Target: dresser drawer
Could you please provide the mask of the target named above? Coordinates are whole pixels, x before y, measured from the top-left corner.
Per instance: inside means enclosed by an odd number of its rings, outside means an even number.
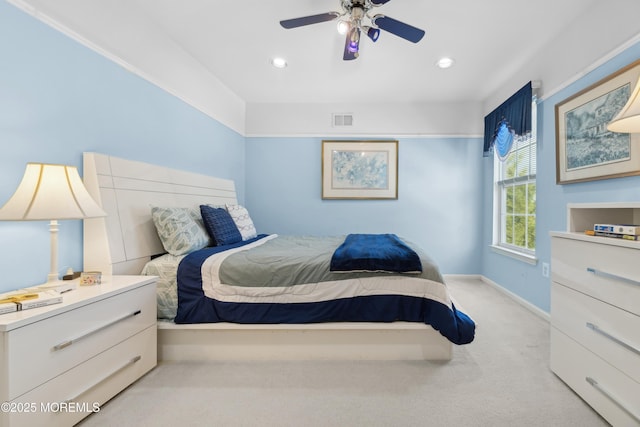
[[[636,314],[640,314],[640,250],[612,245],[554,237],[552,243],[553,262],[552,267],[552,280]]]
[[[613,365],[640,383],[640,317],[556,283],[552,283],[551,296],[551,321],[552,325]]]
[[[578,393],[581,397],[610,423],[615,426],[637,426],[640,422],[640,384],[618,370],[552,326],[551,331],[551,345],[554,350],[551,353],[551,369],[565,382]]]
[[[156,362],[157,329],[154,325],[70,370],[11,402],[14,408],[23,410],[22,413],[6,413],[0,425],[14,427],[18,426],[35,427],[71,426],[95,411],[99,411],[101,405],[155,366]],[[29,408],[29,412],[24,412],[24,408]]]
[[[156,323],[155,286],[152,284],[121,293],[10,331],[6,335],[6,362],[10,368],[7,377],[8,399],[14,399],[48,380],[55,377],[103,351]]]

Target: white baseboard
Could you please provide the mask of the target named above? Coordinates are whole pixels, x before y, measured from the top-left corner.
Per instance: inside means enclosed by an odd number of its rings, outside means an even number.
[[[463,279],[461,280],[468,279],[466,280],[473,279],[482,280],[482,276],[478,274],[443,274],[443,278],[444,278],[446,283],[446,279]]]
[[[444,275],[445,280],[447,279],[477,279],[491,286],[527,309],[544,320],[548,322],[550,321],[550,314],[529,302],[521,297],[501,286],[495,282],[482,275],[476,274],[471,274],[467,275],[461,274],[448,274]]]
[[[501,286],[495,282],[489,279],[484,276],[480,276],[480,279],[485,283],[493,287],[497,290],[501,292],[544,320],[550,323],[550,314],[512,292]]]

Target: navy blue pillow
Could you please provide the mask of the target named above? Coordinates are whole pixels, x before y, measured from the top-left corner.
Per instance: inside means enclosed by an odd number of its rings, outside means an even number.
[[[224,208],[215,208],[205,205],[200,205],[201,214],[205,227],[210,236],[215,242],[216,246],[228,245],[242,241],[242,237],[230,214]]]

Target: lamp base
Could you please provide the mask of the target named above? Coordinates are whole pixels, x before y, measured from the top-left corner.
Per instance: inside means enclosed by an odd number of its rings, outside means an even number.
[[[50,223],[50,271],[47,277],[47,283],[51,283],[59,281],[58,270],[58,224],[57,220],[51,220]]]

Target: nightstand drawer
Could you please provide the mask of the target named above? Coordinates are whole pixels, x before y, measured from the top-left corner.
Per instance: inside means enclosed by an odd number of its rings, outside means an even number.
[[[640,384],[640,317],[556,283],[552,283],[551,296],[551,324],[631,377]]]
[[[640,422],[640,384],[624,374],[552,326],[551,331],[551,345],[554,350],[551,354],[551,369],[611,424],[615,426],[637,426]]]
[[[552,238],[552,244],[553,262],[552,267],[552,277],[554,281],[636,314],[640,314],[640,250],[625,247],[561,238]]]
[[[8,332],[6,361],[9,367],[7,382],[9,399],[13,399],[68,370],[103,351],[156,323],[155,286],[151,284],[112,296],[19,328]]]
[[[33,427],[71,426],[96,410],[99,411],[101,405],[154,367],[156,363],[157,327],[153,325],[130,338],[88,360],[11,402],[17,408],[30,408],[30,413],[6,413],[2,425]]]

